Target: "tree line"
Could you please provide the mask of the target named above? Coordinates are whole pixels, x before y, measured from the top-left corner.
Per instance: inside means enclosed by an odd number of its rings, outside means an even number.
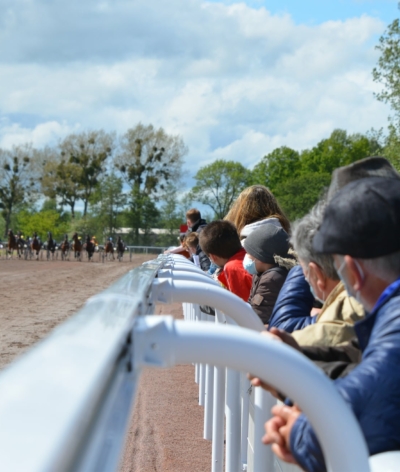
[[[27,234],[38,232],[42,237],[51,229],[56,238],[73,231],[95,235],[99,238],[114,235],[117,228],[128,227],[132,232],[125,237],[131,244],[148,244],[154,240],[150,228],[163,228],[168,231],[155,242],[162,245],[175,244],[177,230],[184,219],[185,210],[193,204],[200,203],[209,207],[208,219],[223,218],[241,191],[249,185],[259,184],[267,186],[276,197],[289,218],[293,220],[304,215],[316,202],[329,184],[334,169],[372,155],[384,155],[398,168],[399,139],[393,125],[386,137],[380,131],[364,134],[348,134],[345,130],[335,129],[328,138],[322,140],[313,147],[300,152],[283,145],[267,154],[251,169],[237,162],[226,160],[219,160],[200,168],[194,177],[195,185],[186,194],[179,191],[183,169],[183,159],[187,149],[180,136],[168,135],[164,130],[139,124],[119,138],[112,133],[93,131],[69,135],[55,147],[38,150],[28,145],[16,147],[10,150],[0,150],[1,173],[0,178],[0,204],[3,220],[3,233],[10,227],[23,229]],[[76,211],[78,201],[82,210]]]
[[[96,235],[100,240],[105,234],[113,235],[116,229],[124,227],[132,228],[132,233],[126,238],[133,243],[139,245],[141,237],[139,229],[148,230],[157,223],[168,228],[179,224],[176,194],[182,174],[183,159],[188,150],[180,136],[167,134],[163,129],[139,123],[135,128],[129,129],[121,136],[101,130],[70,134],[53,147],[35,149],[29,144],[16,146],[8,150],[0,149],[0,202],[2,234],[6,235],[9,228],[19,228],[28,234],[37,231],[43,238],[50,229],[57,239],[67,232],[75,231]]]

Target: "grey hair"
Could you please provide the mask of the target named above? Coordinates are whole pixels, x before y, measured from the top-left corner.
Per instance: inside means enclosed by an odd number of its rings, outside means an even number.
[[[339,277],[334,266],[332,255],[321,254],[314,252],[312,245],[313,239],[322,222],[324,213],[327,203],[325,200],[320,200],[311,210],[309,213],[299,220],[295,221],[292,227],[292,236],[291,241],[298,256],[298,258],[306,264],[313,262],[319,266],[328,278],[335,280],[339,280]]]
[[[400,277],[400,251],[391,254],[376,258],[370,259],[360,259],[363,263],[364,267],[370,272],[374,274],[374,275],[388,283],[391,283],[395,280]]]

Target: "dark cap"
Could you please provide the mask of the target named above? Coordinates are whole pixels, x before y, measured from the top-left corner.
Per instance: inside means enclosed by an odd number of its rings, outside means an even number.
[[[326,208],[322,223],[313,240],[313,247],[316,252],[322,253],[348,255],[358,258],[374,258],[384,256],[400,250],[400,180],[391,178],[371,177],[352,182],[346,186],[335,195]]]
[[[330,201],[339,190],[351,182],[364,178],[380,177],[385,178],[395,178],[400,179],[400,175],[386,158],[378,156],[374,156],[363,159],[342,167],[337,168],[333,172],[332,177],[327,196],[327,201]]]
[[[275,264],[274,255],[284,257],[287,255],[289,248],[289,238],[287,233],[283,229],[272,224],[267,224],[262,226],[250,233],[250,235],[244,240],[243,245],[247,253],[264,263]]]

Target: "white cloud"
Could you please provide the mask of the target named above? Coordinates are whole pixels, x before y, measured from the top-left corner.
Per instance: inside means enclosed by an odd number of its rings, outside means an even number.
[[[60,138],[65,136],[70,133],[80,131],[79,123],[73,127],[69,126],[65,123],[60,123],[56,121],[50,121],[39,124],[33,128],[23,127],[15,123],[13,124],[4,124],[4,121],[0,127],[0,147],[7,149],[20,145],[27,143],[31,143],[34,147],[39,148],[49,145],[53,145],[57,143]]]
[[[371,71],[378,58],[373,46],[385,26],[379,20],[367,16],[312,26],[296,25],[289,15],[272,15],[264,8],[257,9],[241,4],[228,5],[191,0],[135,0],[49,2],[45,0],[4,0],[4,14],[0,19],[0,42],[10,47],[0,49],[0,146],[8,147],[26,140],[38,147],[76,130],[102,128],[122,132],[140,121],[165,127],[167,131],[181,134],[189,147],[187,166],[192,175],[201,166],[217,158],[234,159],[250,166],[277,146],[286,145],[299,149],[311,146],[337,128],[359,133],[386,124],[387,108],[374,99]]]

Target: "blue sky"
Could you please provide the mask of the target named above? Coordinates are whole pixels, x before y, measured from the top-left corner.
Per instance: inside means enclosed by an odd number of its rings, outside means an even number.
[[[296,23],[316,24],[331,20],[344,20],[349,18],[358,17],[364,14],[379,18],[386,23],[391,22],[398,14],[398,0],[248,0],[243,3],[256,8],[264,7],[275,14],[287,13],[291,15]],[[240,2],[227,0],[226,1],[208,0],[217,3],[231,4]]]
[[[93,129],[115,130],[119,136],[139,122],[164,128],[168,133],[181,135],[189,150],[185,166],[188,177],[183,186],[190,187],[193,183],[193,176],[200,167],[219,159],[235,160],[250,168],[275,148],[286,145],[298,150],[310,148],[338,127],[352,133],[365,132],[372,128],[385,128],[390,110],[373,96],[380,88],[372,80],[371,72],[379,57],[374,46],[388,24],[398,16],[397,1],[315,0],[249,0],[245,2],[193,0],[87,0],[50,1],[3,0],[0,20],[0,43],[7,46],[0,49],[0,148],[11,148],[28,142],[39,148],[56,142],[70,133]]]

